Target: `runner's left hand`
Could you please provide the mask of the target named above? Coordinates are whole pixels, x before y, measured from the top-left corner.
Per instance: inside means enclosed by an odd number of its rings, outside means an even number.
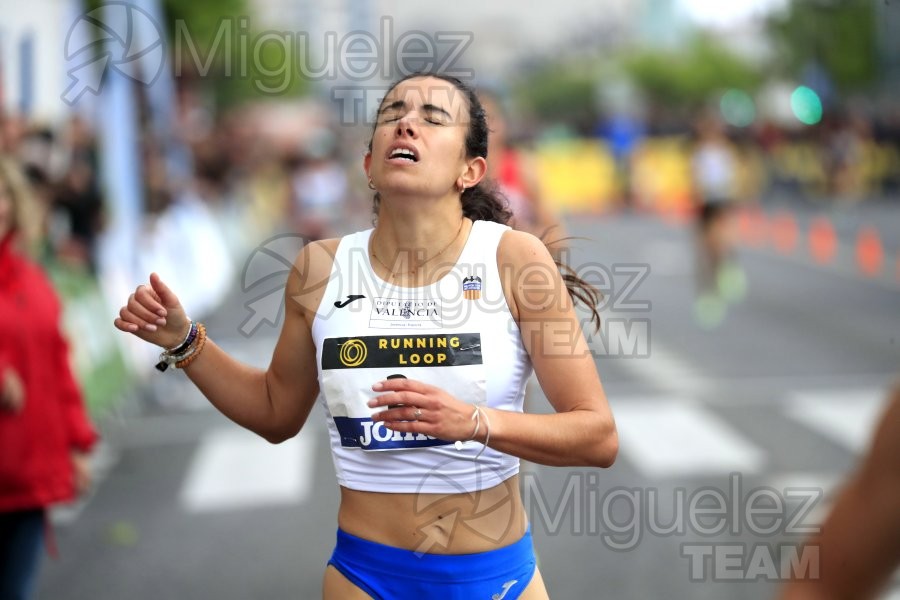
[[[386,427],[395,431],[421,433],[447,441],[470,440],[475,428],[475,422],[472,418],[474,406],[458,400],[440,388],[415,380],[403,378],[396,378],[377,382],[371,388],[381,394],[367,403],[370,408],[380,409],[371,416],[374,421],[383,421]],[[391,405],[403,405],[381,410]]]

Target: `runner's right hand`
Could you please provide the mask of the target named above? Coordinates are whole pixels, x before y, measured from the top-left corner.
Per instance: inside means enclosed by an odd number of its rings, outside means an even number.
[[[130,295],[126,305],[121,308],[114,322],[115,327],[124,332],[131,333],[139,338],[164,348],[172,348],[180,344],[185,338],[190,326],[190,321],[175,294],[170,290],[156,273],[151,273],[149,284],[142,284],[137,287],[134,293]]]

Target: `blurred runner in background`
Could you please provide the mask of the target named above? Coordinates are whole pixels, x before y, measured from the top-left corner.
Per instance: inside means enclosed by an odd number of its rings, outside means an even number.
[[[735,262],[729,212],[735,199],[737,189],[738,169],[734,148],[726,136],[723,124],[715,117],[705,116],[700,118],[697,125],[697,139],[691,162],[695,193],[698,206],[697,275],[698,294],[695,306],[695,318],[702,327],[709,328],[717,326],[725,317],[726,303],[739,300],[746,292],[746,281],[743,272]]]

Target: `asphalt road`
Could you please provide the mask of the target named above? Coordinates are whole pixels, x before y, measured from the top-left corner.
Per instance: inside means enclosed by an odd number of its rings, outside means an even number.
[[[691,229],[644,216],[570,219],[570,234],[592,238],[577,243],[571,261],[606,287],[605,330],[590,340],[619,428],[621,448],[618,462],[608,471],[524,466],[522,480],[543,576],[554,599],[771,598],[792,557],[802,569],[814,568],[799,544],[825,513],[836,488],[861,456],[900,362],[900,282],[889,277],[875,280],[843,267],[818,265],[801,254],[787,256],[766,249],[744,249],[738,254],[749,284],[744,299],[731,305],[720,326],[704,330],[695,320]],[[43,563],[39,600],[319,599],[322,573],[333,544],[338,496],[321,409],[316,409],[301,435],[275,448],[240,430],[209,408],[180,374],[166,373],[151,390],[127,401],[121,415],[104,424],[108,443],[100,457],[101,480],[87,502],[56,514],[60,558]],[[248,339],[238,332],[249,298],[239,288],[209,322],[210,335],[247,362],[265,366],[275,341],[276,330],[264,324]],[[900,218],[890,211],[877,224],[899,232]],[[537,390],[528,400],[532,411],[550,410]],[[900,586],[894,584],[890,598],[900,598]],[[837,227],[842,240],[854,229]]]

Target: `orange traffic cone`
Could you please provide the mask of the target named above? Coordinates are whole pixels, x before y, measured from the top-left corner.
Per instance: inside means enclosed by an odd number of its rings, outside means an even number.
[[[818,217],[812,221],[809,232],[809,250],[812,257],[817,263],[824,264],[831,262],[835,258],[837,251],[837,237],[834,228],[828,219],[823,217]]]
[[[790,254],[795,250],[798,240],[798,230],[795,218],[790,213],[782,212],[772,218],[771,225],[771,235],[773,244],[778,251],[784,254]]]
[[[857,265],[864,274],[871,276],[878,274],[882,268],[884,260],[884,253],[882,244],[877,230],[873,227],[864,227],[858,234],[856,245],[856,257]]]

